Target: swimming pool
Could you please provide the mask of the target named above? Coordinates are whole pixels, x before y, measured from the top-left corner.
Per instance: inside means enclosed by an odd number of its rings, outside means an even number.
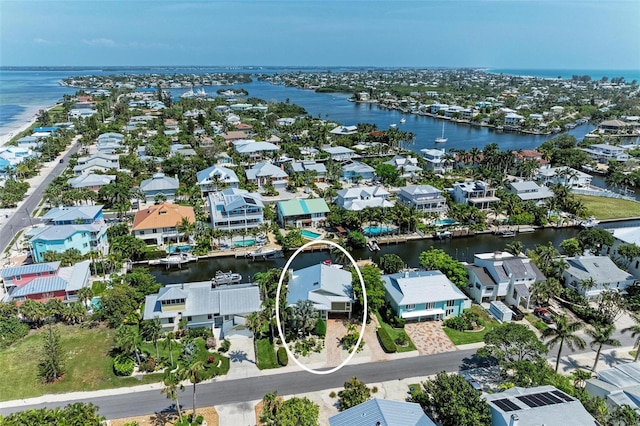
[[[321,236],[321,234],[306,230],[302,230],[301,233],[301,234],[304,238],[311,239],[315,239]]]
[[[444,219],[442,220],[437,220],[433,223],[437,226],[444,226],[453,225],[458,223],[456,220],[452,219]]]
[[[245,247],[252,246],[256,244],[256,241],[253,239],[246,239],[248,240],[240,241],[235,241],[234,244],[235,247]]]
[[[166,248],[167,253],[181,252],[185,252],[193,250],[194,246],[190,245],[181,245],[177,246],[170,246]]]
[[[368,236],[374,236],[386,234],[395,232],[397,228],[385,226],[368,226],[363,228],[364,234]]]
[[[101,304],[101,297],[99,296],[95,296],[97,297],[93,297],[90,302],[90,305],[93,310],[100,308]]]

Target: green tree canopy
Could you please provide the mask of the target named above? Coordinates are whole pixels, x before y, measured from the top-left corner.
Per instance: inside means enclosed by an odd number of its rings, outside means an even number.
[[[365,286],[367,295],[368,310],[374,312],[384,305],[385,301],[384,299],[385,293],[384,286],[381,277],[381,270],[375,265],[370,264],[359,267],[361,272]],[[357,273],[354,268],[352,271],[352,285],[354,294],[357,301],[354,307],[357,312],[362,312],[362,290],[360,281]]]
[[[78,425],[87,426],[101,426],[105,420],[103,416],[98,415],[98,407],[90,403],[73,403],[61,408],[48,409],[50,408],[32,409],[13,413],[5,417],[0,416],[0,425],[65,425],[74,426]]]
[[[338,407],[339,411],[343,411],[362,403],[370,399],[371,391],[363,382],[354,377],[353,377],[344,383],[344,390],[341,390],[338,394],[339,398]]]
[[[485,347],[479,349],[477,353],[479,357],[485,358],[490,356],[496,358],[500,363],[507,362],[529,360],[537,358],[547,354],[548,350],[546,346],[541,342],[533,331],[527,327],[523,325],[515,323],[504,323],[490,331],[484,336]]]
[[[467,287],[468,281],[468,274],[466,268],[459,262],[442,250],[430,246],[430,249],[421,253],[419,256],[419,261],[421,266],[428,270],[438,270],[445,274],[458,288],[463,289]]]
[[[404,268],[405,264],[404,260],[396,254],[385,254],[380,257],[378,262],[378,266],[383,270],[385,274],[393,274],[398,272]]]

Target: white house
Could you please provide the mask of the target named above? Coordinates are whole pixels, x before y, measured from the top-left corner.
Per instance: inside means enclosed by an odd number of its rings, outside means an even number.
[[[635,278],[629,273],[618,268],[612,260],[606,256],[601,256],[588,255],[564,258],[568,264],[568,268],[563,272],[562,277],[564,285],[570,289],[574,289],[588,298],[598,296],[602,291],[611,290],[623,291],[635,282]],[[590,282],[593,287],[585,288],[585,282]]]
[[[233,188],[237,188],[239,184],[239,180],[235,172],[231,169],[219,165],[215,165],[197,173],[197,183],[201,190],[202,196],[207,196],[210,192],[217,191],[222,188],[226,187]]]
[[[419,174],[423,169],[418,165],[418,161],[416,157],[407,156],[395,155],[392,159],[382,164],[386,164],[394,166],[399,172],[401,178],[411,178]]]
[[[609,229],[608,231],[611,232],[615,240],[614,245],[606,248],[606,253],[600,253],[609,256],[613,258],[620,257],[616,249],[622,244],[635,244],[636,246],[640,246],[640,227],[626,227],[622,228]],[[630,260],[627,268],[629,273],[633,275],[636,279],[640,279],[640,257],[637,257]],[[628,260],[625,259],[620,259],[624,262]]]
[[[220,229],[227,231],[232,231],[240,229],[249,229],[259,227],[263,224],[264,220],[263,212],[264,206],[261,196],[256,193],[250,193],[245,190],[233,188],[228,188],[221,191],[209,194],[209,203],[211,223],[213,228]]]
[[[331,159],[337,161],[347,161],[353,159],[356,155],[355,151],[345,147],[341,146],[337,146],[333,147],[322,148],[324,152],[328,153]]]
[[[345,270],[322,264],[317,264],[297,271],[289,270],[289,280],[286,299],[289,306],[294,305],[301,300],[309,300],[320,313],[320,317],[326,320],[330,314],[351,317],[352,305],[354,301],[352,287],[352,274]]]
[[[388,208],[393,207],[394,203],[388,200],[390,193],[378,186],[372,187],[361,187],[357,186],[350,188],[342,189],[337,192],[337,196],[335,200],[335,204],[347,210],[356,211],[360,211],[367,207],[383,207]]]
[[[553,192],[548,187],[539,185],[532,181],[516,181],[514,182],[509,182],[506,189],[510,192],[516,195],[523,201],[533,201],[537,203],[540,203],[545,200],[554,196]]]
[[[445,150],[431,149],[421,149],[420,151],[423,155],[426,162],[426,169],[438,174],[443,174],[448,171],[452,170],[452,165],[448,163],[445,159]]]
[[[500,201],[500,198],[495,196],[495,188],[491,187],[488,183],[481,181],[468,181],[464,182],[458,182],[454,183],[453,188],[452,195],[456,203],[464,204],[468,204],[483,210],[487,210],[494,204]]]
[[[611,411],[621,407],[627,405],[636,410],[640,410],[640,364],[632,361],[627,363],[620,363],[613,368],[605,370],[599,371],[596,378],[591,378],[586,381],[585,390],[590,396],[603,398]]]
[[[540,168],[537,173],[537,179],[543,184],[549,186],[555,184],[560,184],[573,187],[590,187],[592,176],[578,170],[565,166],[562,167]]]
[[[441,191],[429,185],[410,185],[399,188],[400,190],[397,195],[397,201],[408,207],[416,209],[418,211],[426,213],[430,212],[437,213],[441,213],[447,211],[448,207],[447,208],[446,198],[443,196]]]
[[[505,125],[514,126],[518,126],[524,119],[524,117],[515,113],[511,112],[505,115],[504,119],[504,123]]]
[[[588,148],[582,148],[582,150],[588,153],[590,157],[597,161],[601,163],[607,164],[609,160],[613,160],[623,162],[630,160],[630,156],[623,147],[619,146],[612,145],[607,143],[608,144],[593,144]]]
[[[279,151],[279,147],[269,142],[257,142],[253,140],[237,140],[233,141],[234,149],[238,154],[255,158],[270,154],[271,153]]]
[[[353,125],[349,126],[339,126],[331,130],[330,133],[336,135],[349,135],[357,133],[357,126]]]
[[[281,187],[285,185],[289,176],[283,169],[267,162],[260,162],[245,171],[247,180],[256,184],[260,188],[264,186],[267,182],[271,182],[276,187],[280,186]]]

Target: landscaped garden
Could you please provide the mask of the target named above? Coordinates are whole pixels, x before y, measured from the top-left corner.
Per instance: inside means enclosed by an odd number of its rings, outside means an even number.
[[[470,312],[474,317],[478,317],[475,321],[477,325],[477,332],[474,328],[467,330],[456,329],[445,326],[444,331],[452,342],[456,345],[461,345],[482,342],[485,335],[499,324],[495,319],[491,318],[489,314],[479,305],[473,305],[470,309],[464,312]]]
[[[379,313],[376,313],[376,316],[380,325],[380,328],[384,330],[391,340],[394,342],[398,352],[407,352],[412,351],[417,349],[403,328],[399,328],[393,327],[389,324],[384,321]]]

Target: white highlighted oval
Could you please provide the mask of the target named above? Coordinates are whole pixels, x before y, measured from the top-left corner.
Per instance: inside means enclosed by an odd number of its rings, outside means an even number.
[[[306,248],[315,245],[323,244],[338,248],[345,254],[356,270],[362,290],[363,306],[363,317],[360,331],[357,342],[348,356],[341,364],[329,370],[318,371],[301,364],[291,351],[285,338],[280,320],[280,304],[276,303],[275,311],[277,327],[279,336],[283,343],[286,351],[289,358],[293,360],[298,366],[312,374],[323,375],[329,374],[338,371],[348,363],[355,354],[361,343],[363,338],[366,325],[368,307],[367,305],[366,290],[361,272],[352,256],[341,246],[333,241],[323,240],[314,240],[306,243],[295,251],[293,255],[288,260],[284,267],[279,280],[276,293],[276,301],[280,301],[280,294],[284,278],[294,258]]]

